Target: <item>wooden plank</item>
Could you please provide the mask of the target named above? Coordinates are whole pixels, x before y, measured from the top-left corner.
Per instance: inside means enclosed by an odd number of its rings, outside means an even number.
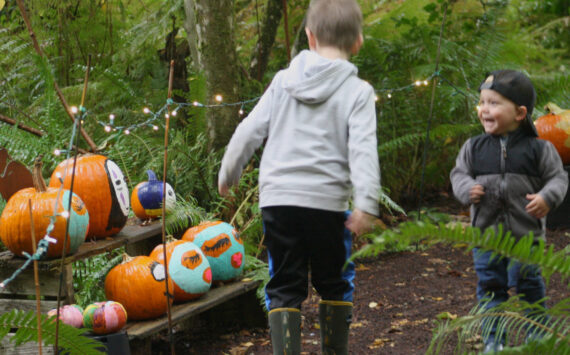
[[[0,299],[0,314],[11,311],[12,309],[16,309],[24,311],[29,311],[31,310],[36,311],[36,300],[18,299]],[[48,311],[57,307],[57,300],[42,300],[40,306],[42,313],[47,313]]]
[[[8,334],[6,337],[0,340],[0,355],[22,355],[37,354],[39,353],[38,346],[38,342],[30,342],[22,344],[17,347],[10,340],[15,334]],[[42,347],[42,354],[50,355],[55,353],[53,347],[54,346],[48,346],[44,344]]]
[[[87,241],[81,245],[76,253],[65,258],[64,263],[67,264],[92,256],[108,252],[125,245],[138,242],[154,236],[162,234],[160,219],[146,226],[135,225],[130,225],[126,226],[116,235],[107,239],[92,241]],[[13,253],[6,251],[0,254],[0,268],[11,269],[15,270],[25,263],[25,258],[15,257]],[[38,262],[40,270],[52,270],[60,268],[61,259],[54,259],[52,260],[42,261]]]
[[[35,286],[33,274],[33,268],[31,264],[30,266],[16,277],[16,279],[6,285],[6,288],[0,293],[0,297],[10,297],[7,295],[35,295]],[[41,294],[43,296],[57,297],[59,282],[59,273],[41,270],[39,272],[39,279]],[[0,268],[0,279],[4,280],[11,276],[14,271],[13,269]]]
[[[175,324],[189,318],[223,303],[228,300],[246,293],[259,285],[259,281],[239,281],[222,286],[212,289],[201,298],[197,300],[186,303],[175,305],[172,308],[171,320]],[[129,322],[125,328],[128,334],[129,339],[142,338],[149,336],[157,332],[168,328],[168,320],[166,315],[159,318],[147,321],[135,321]]]

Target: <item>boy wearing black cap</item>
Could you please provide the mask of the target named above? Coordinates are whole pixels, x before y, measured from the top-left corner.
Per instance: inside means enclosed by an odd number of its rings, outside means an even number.
[[[550,209],[554,208],[562,202],[568,186],[568,177],[564,170],[560,157],[551,143],[539,138],[531,118],[536,96],[532,83],[524,74],[511,70],[499,70],[491,73],[479,87],[480,97],[478,109],[478,116],[486,134],[468,139],[459,152],[455,166],[450,175],[454,194],[461,203],[471,205],[471,224],[483,230],[489,227],[497,230],[499,225],[519,238],[532,232],[536,240],[545,238],[545,218]],[[513,260],[513,265],[509,268],[510,258],[492,257],[492,252],[474,249],[473,254],[475,270],[478,276],[477,297],[479,301],[488,301],[485,308],[491,308],[508,300],[508,289],[514,286],[523,300],[533,304],[545,297],[545,287],[539,267],[531,265],[525,265]],[[505,343],[505,334],[497,334],[497,320],[493,320],[488,337],[485,341],[485,352],[500,351]]]

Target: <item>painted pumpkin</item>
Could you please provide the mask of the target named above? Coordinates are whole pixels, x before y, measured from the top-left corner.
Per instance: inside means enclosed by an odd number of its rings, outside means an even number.
[[[208,292],[211,286],[212,278],[212,273],[209,262],[206,257],[198,246],[191,242],[182,240],[174,240],[166,243],[166,249],[168,264],[168,272],[174,284],[174,301],[179,302],[197,298]],[[164,257],[163,244],[160,244],[151,252],[150,257],[159,262],[164,264]]]
[[[87,306],[83,313],[83,322],[85,327],[90,329],[97,334],[108,334],[116,332],[122,329],[125,325],[127,321],[127,314],[125,308],[120,303],[112,301],[106,302],[98,302]]]
[[[163,181],[157,180],[155,173],[151,170],[147,170],[148,181],[142,182],[136,185],[131,194],[131,204],[133,211],[138,218],[143,219],[156,218],[162,216],[163,185],[164,187]],[[170,184],[166,183],[166,196],[165,201],[167,211],[173,208],[176,200],[176,196],[173,189]]]
[[[90,224],[87,236],[89,238],[102,239],[117,233],[123,228],[127,220],[130,204],[127,184],[122,172],[115,162],[101,155],[87,154],[77,158],[73,191],[84,201],[90,213]],[[64,187],[69,188],[71,181],[71,174],[73,163],[73,157],[58,165],[52,174],[49,187],[59,187],[61,183],[59,176],[65,176]]]
[[[564,165],[570,165],[570,110],[565,110],[550,102],[546,107],[549,112],[548,114],[540,117],[534,122],[540,138],[550,141],[554,145],[560,156]]]
[[[60,193],[58,188],[47,188],[41,174],[41,161],[37,158],[33,173],[34,187],[22,189],[14,194],[7,203],[0,218],[0,237],[5,246],[16,255],[21,256],[23,251],[33,255],[32,233],[29,206],[29,201],[31,200],[34,230],[36,242],[43,238],[50,223],[50,219],[54,214],[55,205],[57,200],[57,211],[54,228],[48,235],[57,240],[55,244],[50,242],[47,253],[48,258],[58,257],[62,255],[66,232],[66,218],[61,215],[64,211],[69,213],[67,220],[69,224],[68,235],[68,242],[66,248],[66,254],[71,254],[76,252],[78,248],[85,240],[89,224],[89,214],[83,201],[74,193],[72,197],[69,190],[64,190]],[[71,196],[71,211],[67,210],[69,202]]]
[[[130,319],[137,320],[156,318],[166,313],[168,305],[165,294],[166,289],[165,282],[165,270],[164,266],[151,258],[147,256],[139,256],[132,258],[125,256],[123,263],[116,266],[107,274],[105,282],[106,299],[118,302],[123,305]],[[172,279],[168,278],[169,290],[173,289]]]
[[[202,251],[206,256],[211,266],[214,281],[218,280],[223,281],[232,279],[240,275],[243,269],[244,263],[244,248],[242,240],[234,227],[227,223],[220,221],[209,221],[200,224],[187,230],[182,237],[182,240],[190,241],[200,247]]]
[[[79,305],[73,304],[75,305],[67,305],[60,307],[60,311],[59,318],[62,322],[66,324],[74,327],[79,328],[83,327],[83,309]],[[57,309],[52,309],[47,313],[48,317],[55,317],[57,314]]]

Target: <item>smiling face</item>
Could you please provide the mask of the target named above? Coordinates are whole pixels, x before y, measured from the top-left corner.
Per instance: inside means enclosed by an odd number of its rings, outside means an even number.
[[[478,106],[478,117],[486,133],[496,135],[503,135],[508,133],[517,129],[526,116],[526,107],[522,106],[517,106],[511,101],[492,89],[483,89],[480,94],[480,98]]]

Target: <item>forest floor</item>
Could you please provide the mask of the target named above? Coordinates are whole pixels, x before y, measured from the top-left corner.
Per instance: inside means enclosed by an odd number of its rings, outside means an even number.
[[[466,253],[464,248],[440,244],[428,247],[423,245],[405,251],[382,254],[375,258],[356,261],[353,321],[350,328],[349,346],[351,354],[424,354],[430,344],[433,332],[442,314],[452,317],[467,315],[476,303],[475,291],[476,280],[471,253]],[[177,353],[196,354],[264,355],[272,354],[269,330],[265,326],[246,329],[241,328],[209,329],[178,334],[176,344]],[[303,322],[302,327],[302,354],[320,354],[320,343],[318,313],[318,296],[313,289],[302,307]],[[559,275],[554,275],[547,285],[548,306],[569,296],[567,283],[561,281]],[[560,250],[570,243],[570,230],[548,230],[547,240]],[[436,208],[443,212],[457,211],[457,205],[452,202]],[[451,354],[453,350],[453,341],[441,354]],[[476,340],[472,345],[475,352],[482,344]],[[153,353],[162,353],[162,349],[153,346]]]

